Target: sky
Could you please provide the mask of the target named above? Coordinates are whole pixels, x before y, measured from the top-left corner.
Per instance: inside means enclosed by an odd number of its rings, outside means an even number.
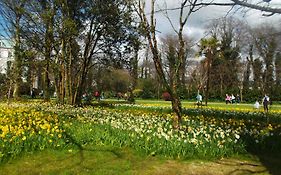
[[[187,23],[183,32],[189,37],[196,41],[198,41],[205,36],[206,26],[209,23],[213,20],[227,16],[233,16],[242,20],[243,20],[251,26],[260,25],[264,25],[265,22],[276,25],[280,28],[281,24],[281,14],[277,14],[270,17],[265,17],[262,15],[267,13],[256,10],[248,10],[246,14],[244,9],[237,10],[238,7],[234,7],[230,12],[231,7],[215,6],[208,6],[210,7],[205,7],[196,12],[192,14]],[[157,22],[157,30],[159,36],[167,34],[175,34],[172,29],[171,25],[163,13],[160,12],[156,14]],[[156,10],[161,9],[179,7],[182,0],[156,0]],[[263,0],[247,0],[255,4],[259,3],[260,5],[281,8],[281,0],[271,0],[270,3],[264,3]],[[168,12],[170,18],[174,26],[178,26],[179,16],[179,10],[176,10]],[[0,38],[2,39],[7,37],[2,26],[0,24]],[[212,1],[217,2],[232,2],[229,0],[203,0],[203,2],[208,2]],[[150,0],[145,0],[147,7],[147,12],[149,13]],[[4,20],[0,16],[0,20]]]
[[[188,20],[187,24],[185,27],[185,34],[186,34],[195,40],[199,40],[206,35],[204,33],[206,30],[206,25],[214,19],[223,18],[221,17],[230,16],[235,17],[246,22],[251,26],[261,25],[265,25],[265,23],[273,24],[277,26],[281,26],[281,14],[276,14],[270,17],[262,16],[267,13],[256,10],[249,10],[238,8],[238,6],[234,7],[230,12],[231,7],[213,6],[205,7],[194,13],[191,16]],[[163,13],[157,13],[156,15],[158,35],[163,35],[171,33],[174,33],[171,26],[169,22]],[[181,0],[156,0],[156,9],[162,8],[163,10],[167,6],[168,8],[179,7]],[[273,0],[269,3],[265,3],[260,0],[248,0],[254,3],[259,3],[260,5],[281,8],[281,0]],[[168,12],[170,18],[174,26],[178,26],[179,16],[179,10],[176,10]],[[219,2],[231,2],[228,0],[213,0]],[[146,4],[149,8],[150,0],[146,0]],[[212,0],[204,0],[204,2],[208,2]]]

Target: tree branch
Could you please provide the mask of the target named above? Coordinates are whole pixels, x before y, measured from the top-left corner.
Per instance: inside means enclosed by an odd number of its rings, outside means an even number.
[[[233,6],[237,4],[233,3],[215,3],[211,2],[209,3],[203,3],[189,4],[184,6],[184,8],[191,7],[206,6]],[[158,13],[164,11],[172,11],[181,9],[183,7],[173,7],[175,8],[160,9],[155,11],[155,13]]]
[[[281,8],[275,8],[263,6],[249,3],[247,1],[235,0],[230,0],[235,3],[234,4],[234,5],[238,5],[253,9],[260,10],[260,11],[269,12],[273,14],[271,15],[276,14],[281,14]]]
[[[189,4],[184,6],[185,8],[188,7],[195,6],[193,7],[206,6],[235,6],[237,5],[245,7],[262,11],[271,13],[263,16],[271,16],[275,14],[281,14],[281,8],[275,8],[267,6],[260,6],[262,5],[248,3],[247,1],[235,0],[230,0],[233,2],[231,3],[219,3],[213,2],[203,3]],[[172,11],[181,9],[183,7],[173,7],[175,8],[160,9],[154,12],[157,13],[164,11]]]

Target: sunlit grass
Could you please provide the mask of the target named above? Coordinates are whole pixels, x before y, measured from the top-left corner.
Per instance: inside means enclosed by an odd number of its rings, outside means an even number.
[[[62,150],[58,151],[54,150],[47,150],[31,154],[26,154],[21,157],[6,164],[0,165],[0,175],[17,175],[21,174],[30,175],[42,174],[55,175],[76,174],[83,175],[108,175],[106,174],[122,175],[185,175],[190,172],[198,174],[204,174],[215,175],[224,173],[225,174],[230,174],[234,171],[241,174],[244,172],[261,173],[265,175],[270,174],[262,164],[258,162],[257,158],[253,158],[220,159],[222,160],[212,162],[199,160],[185,161],[168,159],[163,157],[143,156],[139,155],[131,149],[126,148],[120,149],[112,147],[105,146],[101,147],[91,147],[91,149],[85,150],[74,149],[70,150]]]
[[[211,109],[230,110],[242,111],[246,111],[263,112],[263,106],[261,105],[259,109],[254,109],[254,104],[248,103],[242,103],[236,104],[238,103],[232,104],[226,104],[223,102],[208,102],[208,104],[207,106],[203,106],[203,108]],[[142,100],[138,99],[137,101],[136,99],[136,104],[137,104],[150,107],[152,106],[159,107],[171,107],[171,103],[170,101],[158,100]],[[185,108],[197,108],[196,104],[195,106],[195,101],[189,101],[183,100],[182,103],[182,107]],[[280,112],[281,114],[281,105],[279,104],[274,104],[269,106],[269,111],[272,112]],[[205,104],[204,101],[203,104]]]
[[[108,174],[134,174],[134,172],[139,172],[139,174],[143,174],[140,172],[148,172],[152,171],[151,166],[156,165],[158,166],[162,162],[151,159],[144,160],[144,158],[127,149],[117,149],[112,147],[104,146],[102,147],[92,147],[89,149],[82,150],[76,149],[63,150],[59,151],[53,150],[49,150],[38,152],[35,154],[26,154],[21,158],[15,160],[4,165],[0,166],[1,171],[0,174],[7,174],[11,175],[24,174],[81,174],[101,174],[99,175]]]

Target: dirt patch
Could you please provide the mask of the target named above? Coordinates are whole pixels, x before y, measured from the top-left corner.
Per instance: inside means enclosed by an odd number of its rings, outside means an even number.
[[[221,159],[221,160],[210,162],[205,162],[197,161],[187,162],[167,161],[163,163],[163,164],[153,168],[155,172],[152,172],[152,174],[161,175],[233,175],[256,174],[270,174],[267,170],[261,163],[257,162],[243,161],[232,159]]]

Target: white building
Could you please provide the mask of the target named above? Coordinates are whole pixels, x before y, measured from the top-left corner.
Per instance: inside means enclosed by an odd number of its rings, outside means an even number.
[[[13,49],[10,44],[9,44],[7,40],[0,39],[0,71],[1,73],[5,73],[6,71],[7,65],[7,61],[8,61],[12,60],[13,56]]]
[[[0,37],[0,73],[6,73],[7,63],[8,61],[12,61],[13,59],[13,54],[14,50],[11,43],[10,44],[9,40],[1,39]],[[34,77],[32,79],[32,87],[37,89],[38,87],[38,76],[34,75]],[[24,78],[23,81],[26,81]]]

